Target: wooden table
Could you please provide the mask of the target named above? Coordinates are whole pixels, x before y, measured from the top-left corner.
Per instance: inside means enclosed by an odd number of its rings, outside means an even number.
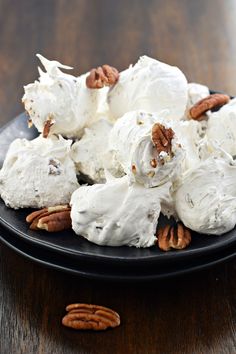
[[[44,268],[20,257],[5,247],[0,245],[0,354],[37,353],[47,354],[88,353],[193,354],[213,354],[236,353],[236,262],[232,261],[209,270],[175,279],[144,285],[127,285],[103,283],[85,280]],[[24,84],[31,82],[37,77],[35,53],[39,52],[48,57],[76,67],[75,73],[82,73],[97,65],[108,63],[121,69],[136,61],[139,55],[146,54],[180,67],[190,81],[205,83],[211,88],[236,95],[236,42],[234,38],[236,31],[236,2],[232,0],[225,1],[219,0],[141,0],[137,1],[79,0],[0,0],[0,126],[22,111],[21,98]],[[60,324],[65,305],[74,302],[85,302],[107,305],[117,310],[123,319],[120,328],[102,333],[78,332],[64,328]]]

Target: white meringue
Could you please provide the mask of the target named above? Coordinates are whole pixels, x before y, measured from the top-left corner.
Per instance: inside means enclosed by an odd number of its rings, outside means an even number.
[[[206,134],[207,138],[223,149],[228,153],[235,157],[236,153],[236,99],[232,99],[229,103],[225,105],[218,111],[210,114],[208,121],[207,129]]]
[[[46,121],[50,120],[52,124],[48,138],[44,139],[42,135],[31,141],[24,139],[16,139],[10,146],[0,174],[0,196],[8,207],[15,208],[40,208],[71,203],[72,226],[75,233],[99,245],[120,246],[151,247],[156,241],[156,229],[160,212],[167,216],[178,218],[190,229],[198,233],[220,235],[236,227],[236,99],[232,100],[216,112],[207,111],[208,120],[202,121],[188,120],[189,109],[196,103],[210,94],[208,86],[195,83],[188,83],[182,70],[143,55],[135,65],[120,73],[118,82],[110,88],[90,89],[86,86],[87,73],[77,77],[63,73],[61,69],[73,69],[56,61],[49,61],[41,55],[37,55],[45,69],[45,73],[39,67],[39,80],[24,87],[25,93],[22,99],[32,121],[39,132],[43,132]],[[152,140],[152,128],[157,122],[174,131],[174,137],[171,141],[171,153],[157,150]],[[76,172],[86,175],[93,182],[99,184],[79,186],[76,176]],[[66,140],[61,136],[78,139],[72,146],[72,140]]]
[[[69,156],[70,152],[71,140],[65,140],[61,137],[52,136],[45,139],[41,136],[31,141],[24,139],[15,139],[10,146],[0,173],[0,195],[6,205],[14,209],[31,207],[34,208],[40,208],[69,203],[71,195],[79,186],[77,181],[74,163]]]
[[[188,98],[187,107],[189,108],[193,106],[195,104],[202,99],[206,97],[210,94],[210,92],[208,87],[204,85],[196,83],[188,83]]]
[[[155,242],[156,238],[155,236],[157,223],[161,208],[160,204],[162,200],[168,200],[169,194],[170,182],[158,188],[146,188],[136,183],[129,186],[128,176],[113,180],[105,184],[96,184],[92,186],[83,186],[73,193],[71,200],[71,208],[72,227],[76,233],[99,245],[116,246],[120,246],[125,245],[139,247],[151,247]]]
[[[151,139],[151,134],[152,128],[155,123],[159,122],[169,129],[170,123],[165,121],[157,115],[141,111],[134,111],[125,114],[123,117],[116,121],[111,131],[109,141],[109,149],[113,151],[114,163],[123,167],[124,171],[129,177],[131,182],[137,182],[142,184],[146,187],[155,187],[171,180],[172,181],[179,175],[182,167],[182,162],[184,159],[184,151],[179,144],[176,136],[172,140],[172,151],[174,156],[172,157],[163,151],[160,154],[165,164],[158,164],[155,168],[151,163],[152,160],[157,157],[157,152]]]
[[[38,57],[45,68],[46,72],[39,69],[40,79],[24,87],[25,93],[22,100],[29,115],[33,123],[41,133],[48,118],[54,123],[50,130],[50,134],[60,134],[67,137],[74,137],[81,136],[84,127],[92,122],[96,119],[96,113],[101,97],[108,91],[98,90],[94,90],[86,88],[86,79],[87,73],[78,77],[63,73],[59,68],[68,69],[72,68],[64,65],[56,61],[50,61],[38,54]]]
[[[183,116],[186,108],[188,96],[188,91],[187,80],[179,68],[161,62],[143,55],[135,65],[120,73],[119,80],[110,90],[108,96],[108,101],[111,113],[116,119],[121,117],[126,113],[130,111],[141,109],[152,113],[153,112],[159,113],[164,109],[168,110],[167,118],[180,120]]]
[[[105,182],[104,165],[106,164],[105,159],[108,152],[108,144],[109,134],[112,128],[112,124],[105,120],[101,119],[93,124],[89,128],[85,128],[85,131],[83,137],[72,145],[72,149],[71,156],[74,162],[76,163],[77,171],[82,173],[88,176],[92,180],[97,183],[101,183]]]
[[[236,222],[236,165],[230,156],[222,155],[221,157],[212,155],[207,159],[199,164],[197,168],[188,171],[182,180],[182,184],[177,191],[175,197],[175,205],[177,214],[183,223],[189,228],[200,233],[220,235],[230,230],[235,226]]]
[[[200,122],[193,120],[186,120],[184,121],[170,121],[169,124],[175,133],[178,138],[178,140],[185,152],[185,156],[184,165],[182,171],[195,167],[200,163],[203,157],[203,153],[202,150],[206,143],[206,139],[204,139],[207,126],[206,121],[200,121]]]

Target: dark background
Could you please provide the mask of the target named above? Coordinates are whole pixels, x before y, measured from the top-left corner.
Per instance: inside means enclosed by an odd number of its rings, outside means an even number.
[[[123,285],[87,281],[41,267],[26,260],[0,245],[0,354],[33,353],[95,353],[186,354],[213,354],[236,353],[236,265],[235,261],[195,274],[146,285]],[[75,67],[74,74],[82,73],[95,66],[107,63],[122,69],[135,62],[140,55],[146,54],[180,67],[189,80],[206,84],[212,89],[224,91],[236,96],[236,2],[232,0],[130,0],[0,0],[0,125],[4,124],[23,110],[21,100],[23,85],[37,79],[37,61],[34,54],[40,53],[47,57]],[[122,326],[112,331],[101,333],[84,333],[71,331],[59,325],[65,305],[74,302],[90,302],[112,307],[121,314]]]
[[[131,63],[135,62],[140,55],[146,54],[181,68],[187,76],[188,80],[207,84],[215,90],[223,90],[236,95],[235,79],[236,75],[235,55],[236,49],[235,35],[236,31],[236,4],[234,0],[168,0],[131,0],[127,1],[99,0],[0,0],[0,82],[1,94],[0,99],[1,119],[6,121],[22,111],[19,101],[23,91],[21,87],[37,78],[37,62],[35,54],[39,52],[50,59],[56,59],[74,67],[77,74],[85,72],[92,67],[105,63],[109,63],[119,69],[124,69]]]

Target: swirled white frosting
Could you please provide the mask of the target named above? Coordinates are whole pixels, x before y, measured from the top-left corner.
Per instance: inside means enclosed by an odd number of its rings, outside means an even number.
[[[215,156],[214,154],[204,161],[199,164],[198,167],[188,171],[182,180],[182,184],[177,191],[175,197],[175,205],[176,211],[179,217],[186,226],[195,231],[201,233],[220,235],[230,230],[235,226],[236,222],[236,165],[230,156],[222,153],[222,156]]]
[[[112,124],[106,120],[102,119],[93,124],[89,128],[85,128],[84,136],[78,141],[72,145],[72,158],[76,164],[78,173],[79,171],[86,175],[95,182],[100,183],[105,182],[104,166],[107,153],[108,153],[108,144],[109,134],[112,128]]]
[[[96,184],[92,186],[83,186],[73,193],[71,200],[72,211],[71,209],[72,227],[76,233],[99,245],[116,246],[125,245],[139,247],[149,247],[153,245],[156,239],[155,234],[161,208],[160,204],[162,200],[168,200],[169,194],[170,182],[160,187],[150,189],[136,183],[129,186],[128,176],[110,181],[105,184]]]
[[[159,154],[162,156],[157,156],[158,154],[151,139],[151,133],[153,125],[158,122],[162,123],[165,127],[169,128],[171,125],[159,116],[155,114],[148,113],[141,111],[134,111],[125,114],[123,117],[116,121],[111,131],[109,141],[109,149],[113,151],[114,163],[122,166],[125,172],[129,177],[131,182],[137,182],[145,185],[145,187],[155,187],[171,180],[173,181],[180,173],[182,167],[182,163],[184,159],[184,151],[181,146],[180,146],[176,137],[172,138],[172,146],[173,158],[163,151]],[[152,166],[151,161],[158,157],[163,159],[163,164],[158,163],[156,167]]]
[[[34,208],[39,208],[69,203],[71,195],[79,186],[76,176],[75,167],[73,162],[70,157],[70,152],[71,140],[66,140],[61,137],[52,136],[45,139],[41,136],[31,141],[24,139],[15,139],[10,146],[0,173],[0,195],[6,205],[14,209],[31,207]]]
[[[229,103],[225,105],[218,111],[210,114],[207,127],[206,135],[208,139],[213,142],[228,153],[235,157],[236,153],[236,99],[232,99]]]
[[[186,107],[188,96],[188,91],[187,80],[179,68],[161,62],[146,56],[142,56],[135,65],[120,73],[119,80],[110,90],[108,96],[108,101],[111,113],[116,119],[121,117],[127,112],[140,109],[150,112],[160,112],[164,109],[168,110],[167,117],[173,119],[180,119],[183,117]]]
[[[46,72],[39,69],[40,79],[24,87],[25,93],[22,100],[29,115],[33,123],[41,133],[45,123],[48,118],[54,123],[50,130],[50,134],[60,134],[67,137],[74,137],[79,136],[83,133],[83,128],[92,122],[96,119],[96,112],[98,108],[101,97],[108,91],[87,89],[85,81],[87,74],[82,75],[78,77],[63,73],[59,68],[66,69],[72,69],[70,67],[63,65],[56,61],[50,61],[40,55],[37,55],[41,62],[45,68]]]

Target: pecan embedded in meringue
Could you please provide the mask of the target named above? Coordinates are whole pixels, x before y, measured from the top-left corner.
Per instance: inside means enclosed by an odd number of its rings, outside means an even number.
[[[212,94],[202,99],[190,108],[189,113],[189,118],[192,119],[197,120],[201,120],[205,117],[202,116],[209,110],[220,107],[224,105],[229,102],[230,98],[228,95],[222,94]]]
[[[47,138],[50,132],[51,127],[55,124],[55,122],[52,115],[49,115],[46,121],[45,122],[43,130],[43,137],[46,138]]]
[[[153,125],[151,134],[151,138],[153,143],[156,147],[158,154],[162,153],[160,152],[165,152],[171,155],[172,149],[171,143],[174,136],[174,131],[170,128],[165,128],[162,124],[158,123],[157,123]]]
[[[91,89],[97,89],[102,88],[105,86],[109,86],[113,85],[117,82],[119,77],[119,73],[117,69],[108,65],[104,65],[101,67],[99,67],[92,69],[86,79],[86,86]]]

